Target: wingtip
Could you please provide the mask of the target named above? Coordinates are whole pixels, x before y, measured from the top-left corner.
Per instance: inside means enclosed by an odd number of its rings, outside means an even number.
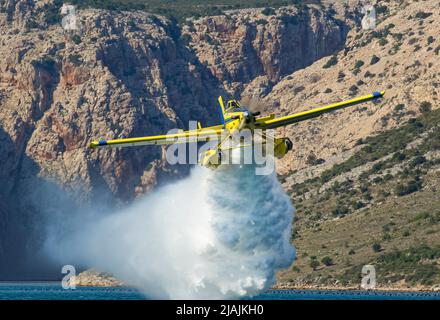
[[[99,142],[97,141],[93,141],[89,144],[89,148],[93,149],[99,146]]]
[[[373,97],[375,98],[379,98],[384,96],[385,92],[386,91],[375,91],[377,92],[373,92]]]

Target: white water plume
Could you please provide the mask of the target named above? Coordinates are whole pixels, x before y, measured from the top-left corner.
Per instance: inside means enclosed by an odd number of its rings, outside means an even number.
[[[255,167],[251,165],[241,166],[231,165],[221,167],[215,171],[199,167],[194,168],[189,177],[173,184],[159,188],[128,208],[107,216],[87,225],[78,221],[72,234],[56,241],[48,241],[47,247],[50,253],[60,261],[71,261],[111,273],[128,284],[136,286],[149,298],[164,299],[228,299],[254,295],[274,284],[276,270],[290,266],[294,258],[295,252],[289,241],[294,210],[275,175],[255,175]]]

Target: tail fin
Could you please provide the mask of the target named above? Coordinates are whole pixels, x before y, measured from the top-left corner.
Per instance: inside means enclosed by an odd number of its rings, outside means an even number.
[[[225,126],[225,108],[222,97],[220,96],[219,95],[218,100],[220,107],[220,112],[222,125]]]

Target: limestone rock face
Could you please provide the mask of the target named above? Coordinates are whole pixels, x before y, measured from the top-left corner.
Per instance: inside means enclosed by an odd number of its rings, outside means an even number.
[[[312,6],[301,10],[294,7],[286,7],[278,9],[271,15],[264,15],[261,8],[226,12],[224,16],[208,17],[192,21],[184,28],[185,34],[191,37],[190,45],[195,51],[200,60],[208,65],[213,74],[223,83],[228,92],[235,96],[239,96],[249,83],[256,81],[261,85],[261,76],[266,80],[266,91],[270,90],[272,84],[278,82],[281,77],[308,66],[320,58],[336,52],[341,49],[345,42],[345,38],[349,28],[350,20],[342,20],[327,13],[327,12]],[[263,96],[266,92],[257,92],[255,96]]]
[[[90,150],[86,147],[93,140],[160,134],[174,128],[187,128],[189,120],[199,120],[205,126],[219,123],[216,97],[227,92],[238,96],[250,84],[251,95],[264,96],[281,77],[310,64],[315,60],[338,50],[344,42],[348,27],[338,19],[320,13],[317,8],[309,8],[299,15],[296,8],[279,9],[273,16],[262,16],[261,9],[235,11],[223,16],[203,18],[189,23],[183,28],[164,18],[143,12],[113,12],[102,10],[78,10],[75,17],[76,31],[70,20],[69,30],[63,30],[60,1],[4,0],[0,2],[0,131],[1,153],[0,226],[5,226],[4,241],[0,241],[0,252],[8,256],[13,251],[19,252],[30,244],[26,236],[12,242],[6,240],[30,228],[38,234],[43,221],[63,212],[86,207],[92,203],[104,203],[110,207],[126,202],[150,190],[162,180],[181,176],[188,172],[189,166],[169,166],[165,160],[164,150],[158,147],[103,150]]]
[[[221,16],[192,19],[182,26],[162,17],[143,12],[114,12],[90,9],[77,11],[78,30],[64,31],[61,25],[60,2],[53,0],[0,0],[0,261],[9,261],[0,265],[0,275],[30,273],[15,266],[32,252],[41,240],[45,220],[98,203],[111,207],[126,202],[151,190],[163,180],[185,176],[190,166],[171,166],[165,161],[164,150],[158,147],[99,150],[88,150],[90,140],[129,137],[164,133],[173,128],[188,128],[188,120],[198,120],[205,126],[219,124],[216,99],[219,94],[242,99],[258,106],[262,112],[282,115],[315,107],[378,90],[387,90],[385,103],[346,110],[278,131],[294,140],[294,151],[278,163],[278,171],[287,176],[285,186],[287,190],[296,182],[319,175],[321,171],[350,156],[357,140],[398,125],[418,114],[421,101],[431,102],[433,109],[439,105],[438,58],[440,48],[439,7],[434,1],[387,1],[385,13],[378,14],[377,28],[373,30],[361,30],[360,0],[339,2],[323,1],[323,7],[310,5],[301,11],[293,6],[276,9],[273,14],[264,15],[261,8],[231,11]],[[310,166],[305,162],[311,153],[317,158],[326,160],[322,165]],[[326,68],[330,55],[337,56],[337,63]],[[394,108],[404,104],[403,112]]]
[[[296,183],[319,176],[321,172],[349,158],[356,149],[356,142],[376,133],[402,125],[410,118],[420,116],[422,103],[427,102],[435,109],[439,107],[440,85],[438,78],[440,66],[437,62],[440,48],[440,26],[436,20],[440,14],[440,9],[437,4],[429,2],[406,2],[404,7],[393,1],[388,3],[386,13],[378,15],[377,25],[374,30],[364,30],[359,27],[352,28],[347,35],[345,48],[336,54],[337,63],[329,68],[325,67],[331,57],[325,57],[306,67],[282,78],[259,103],[264,106],[263,113],[274,113],[281,116],[345,100],[380,90],[386,90],[385,98],[375,103],[370,103],[328,114],[316,119],[278,130],[278,134],[290,137],[294,144],[294,150],[278,163],[278,173],[290,175],[285,186],[286,190]],[[325,163],[318,165],[310,165],[306,161],[311,154],[318,159],[324,159]],[[249,85],[247,90],[253,90]],[[296,171],[291,175],[287,174]]]
[[[162,134],[173,128],[187,128],[189,120],[199,120],[205,127],[217,121],[216,95],[224,93],[220,83],[179,40],[179,28],[168,20],[145,13],[119,13],[100,10],[87,10],[78,12],[79,31],[66,33],[59,23],[47,23],[47,9],[55,5],[50,1],[2,1],[0,17],[0,135],[1,149],[0,156],[1,206],[1,223],[12,227],[11,233],[20,233],[15,229],[24,224],[25,216],[36,217],[47,198],[54,201],[60,194],[67,195],[76,206],[85,206],[93,202],[119,203],[126,202],[150,189],[162,179],[181,176],[188,171],[188,166],[167,166],[163,151],[158,147],[116,150],[89,150],[87,147],[91,140]]]

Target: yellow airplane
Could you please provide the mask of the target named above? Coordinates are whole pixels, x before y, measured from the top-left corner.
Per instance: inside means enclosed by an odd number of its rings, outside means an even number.
[[[88,147],[93,148],[120,147],[150,145],[168,145],[178,143],[200,142],[213,141],[220,141],[215,148],[205,151],[200,156],[199,164],[214,169],[220,166],[222,158],[222,151],[229,150],[232,148],[224,146],[226,140],[236,133],[244,129],[249,129],[252,133],[257,129],[262,130],[264,139],[266,130],[281,127],[311,119],[336,110],[356,105],[361,103],[378,99],[384,96],[385,92],[381,91],[353,99],[306,111],[276,118],[274,114],[261,117],[259,112],[254,113],[241,106],[236,100],[229,100],[226,108],[220,95],[218,99],[222,124],[203,128],[198,121],[198,129],[163,135],[107,140],[92,141]],[[292,149],[293,145],[290,139],[286,137],[274,138],[273,146],[274,148],[274,155],[278,158],[282,158]]]

